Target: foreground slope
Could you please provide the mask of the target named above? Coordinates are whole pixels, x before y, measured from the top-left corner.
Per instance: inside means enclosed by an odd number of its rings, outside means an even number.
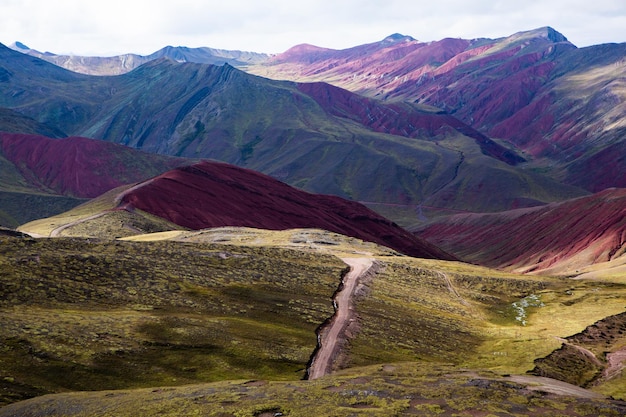
[[[386,249],[322,231],[266,232],[231,228],[178,234],[185,242],[133,242],[74,238],[52,239],[3,238],[0,262],[8,267],[0,277],[0,344],[3,350],[1,401],[5,404],[48,393],[62,393],[0,408],[0,415],[36,415],[153,414],[261,415],[268,412],[295,415],[354,415],[386,415],[403,412],[420,415],[500,413],[519,415],[621,415],[624,403],[604,399],[597,391],[620,398],[626,397],[623,374],[611,377],[612,386],[599,386],[590,391],[555,381],[519,375],[533,368],[533,360],[547,355],[561,344],[558,338],[577,333],[605,316],[622,312],[626,286],[597,281],[589,282],[516,275],[460,263],[396,256]],[[336,290],[346,266],[331,254],[336,248],[341,256],[372,257],[382,266],[376,275],[359,283],[354,301],[355,319],[349,327],[349,343],[344,345],[337,361],[339,372],[315,381],[299,381],[316,344],[315,329],[333,313],[331,297]],[[532,295],[543,303],[525,307],[523,325],[516,304]],[[105,390],[99,393],[65,391]]]
[[[623,402],[604,399],[572,385],[546,379],[534,378],[517,379],[484,372],[479,374],[443,366],[404,364],[395,364],[351,370],[313,383],[304,381],[282,382],[256,381],[237,381],[170,388],[60,394],[42,397],[11,405],[0,410],[0,416],[29,415],[35,412],[42,417],[99,415],[105,410],[113,415],[121,417],[141,415],[162,417],[186,415],[221,416],[281,416],[304,417],[314,415],[387,417],[391,415],[446,416],[506,415],[556,417],[596,416],[617,417],[626,413],[626,406]]]
[[[2,237],[0,261],[9,273],[2,273],[0,290],[2,366],[0,402],[4,404],[43,393],[73,390],[95,390],[172,385],[245,378],[300,379],[316,343],[315,328],[333,313],[330,299],[339,282],[345,264],[332,256],[307,254],[301,251],[262,247],[253,248],[172,242],[126,242],[97,239],[35,239]]]
[[[423,227],[417,231],[418,235],[436,244],[467,261],[495,267],[526,272],[573,274],[592,264],[606,262],[616,259],[626,252],[626,189],[608,189],[593,195],[546,206],[489,214],[462,214],[453,216]]]

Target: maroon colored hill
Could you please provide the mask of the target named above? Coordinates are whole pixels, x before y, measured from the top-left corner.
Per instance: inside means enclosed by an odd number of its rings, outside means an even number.
[[[183,159],[149,154],[120,145],[81,137],[72,137],[61,139],[52,139],[43,136],[7,133],[0,133],[0,155],[12,163],[32,188],[41,192],[85,198],[93,198],[113,188],[126,184],[141,181],[190,161]]]
[[[172,222],[195,230],[212,227],[237,226],[276,230],[296,228],[319,228],[383,245],[410,256],[441,259],[455,259],[450,255],[426,242],[358,203],[333,196],[313,194],[299,190],[263,174],[222,163],[206,161],[195,165],[174,169],[128,190],[121,195],[120,205],[126,209],[136,208],[166,219]]]
[[[452,116],[446,114],[422,111],[404,102],[386,103],[353,94],[347,90],[342,89],[326,83],[318,82],[311,83],[297,83],[298,89],[312,98],[330,114],[355,121],[375,131],[405,137],[418,138],[423,137],[423,132],[428,132],[428,136],[433,137],[450,129],[454,129],[460,133],[473,139],[484,154],[512,165],[525,161],[523,158]]]
[[[417,235],[469,262],[481,264],[486,266],[528,272],[546,271],[575,273],[576,269],[595,263],[608,261],[624,254],[626,247],[626,189],[607,189],[597,194],[543,206],[492,214],[462,214],[449,217],[417,231]]]

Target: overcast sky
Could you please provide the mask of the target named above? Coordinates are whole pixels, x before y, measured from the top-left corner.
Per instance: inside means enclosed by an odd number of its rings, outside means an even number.
[[[6,45],[19,41],[34,49],[62,54],[91,55],[105,56],[131,52],[146,55],[168,45],[195,47],[206,46],[214,48],[272,53],[282,52],[292,46],[302,43],[337,49],[378,41],[393,33],[409,35],[421,41],[439,40],[446,37],[465,38],[489,37],[496,38],[544,26],[552,26],[579,47],[611,42],[626,42],[626,0],[504,0],[500,1],[462,0],[209,0],[0,0],[0,42]]]

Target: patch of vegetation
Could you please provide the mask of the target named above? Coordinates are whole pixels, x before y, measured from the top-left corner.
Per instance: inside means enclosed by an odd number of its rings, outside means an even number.
[[[526,278],[453,262],[434,261],[405,258],[387,258],[383,260],[385,267],[368,288],[367,296],[359,300],[356,308],[358,313],[360,326],[357,336],[350,341],[349,365],[367,365],[380,362],[401,360],[406,361],[421,360],[461,364],[470,358],[489,337],[485,327],[485,321],[494,305],[511,302],[550,284],[544,280],[532,277]],[[513,324],[507,321],[506,326]]]
[[[551,394],[549,387],[544,387],[539,383],[533,387],[510,381],[495,374],[460,371],[450,366],[423,364],[394,364],[352,369],[313,381],[297,381],[271,382],[263,380],[246,380],[155,389],[127,390],[112,392],[88,392],[56,395],[6,407],[0,410],[0,416],[26,414],[33,410],[50,417],[59,416],[162,416],[196,415],[220,417],[289,416],[386,416],[412,415],[427,416],[502,416],[506,415],[527,416],[619,416],[626,412],[626,404],[598,398],[581,398]]]
[[[261,415],[277,408],[284,415],[302,415],[300,410],[315,410],[324,415],[331,409],[338,415],[394,415],[408,410],[419,415],[447,414],[480,407],[495,415],[517,413],[518,408],[544,411],[562,408],[565,415],[576,415],[573,408],[548,396],[490,382],[491,396],[517,405],[500,406],[479,397],[473,384],[464,400],[453,399],[440,382],[427,383],[429,396],[415,397],[407,386],[417,387],[429,378],[410,369],[438,369],[440,363],[454,364],[440,369],[487,369],[502,374],[523,373],[533,368],[533,360],[547,355],[561,344],[558,338],[577,333],[600,318],[623,309],[626,288],[622,284],[515,275],[461,263],[408,258],[360,241],[317,230],[263,231],[252,229],[220,228],[214,230],[157,234],[156,239],[173,238],[185,241],[154,240],[147,234],[136,242],[70,238],[40,239],[2,237],[0,250],[0,377],[8,387],[2,400],[7,403],[33,395],[68,390],[92,390],[174,386],[193,383],[232,380],[291,381],[258,384],[278,389],[267,395],[258,393],[256,403],[242,400],[247,394],[228,390],[241,383],[220,383],[217,396],[199,400],[228,415]],[[318,392],[318,380],[299,385],[316,342],[315,330],[332,312],[331,296],[346,265],[330,253],[340,256],[364,256],[372,252],[383,266],[375,277],[363,281],[357,290],[356,319],[348,328],[349,337],[338,363],[340,376],[351,374],[351,382],[325,378],[326,388]],[[395,398],[396,387],[378,386],[355,367],[376,364],[414,362],[395,384],[403,387]],[[533,294],[540,298],[544,306],[527,310],[527,325],[521,327],[512,313],[500,309]],[[157,408],[166,415],[177,407],[202,414],[186,400],[169,397]],[[601,392],[620,393],[621,376],[593,389]],[[296,392],[321,402],[314,407],[302,400],[290,400]],[[357,383],[341,396],[332,390]],[[154,387],[155,392],[175,392]]]
[[[119,238],[133,236],[139,234],[152,233],[177,230],[185,230],[184,228],[175,224],[146,212],[139,210],[134,210],[131,212],[123,210],[116,210],[112,211],[104,212],[99,217],[92,218],[87,221],[80,222],[63,229],[60,233],[61,236],[68,237],[86,237],[107,238],[111,237]]]
[[[335,257],[284,249],[254,248],[179,242],[130,242],[67,238],[33,240],[3,237],[0,246],[0,351],[0,377],[13,381],[16,394],[24,385],[43,393],[64,390],[94,390],[171,385],[238,378],[301,379],[316,344],[315,328],[333,313],[331,299],[345,265]]]
[[[39,218],[52,216],[69,210],[84,202],[86,200],[77,198],[52,195],[20,192],[14,192],[0,191],[0,206],[2,209],[0,212],[0,226],[15,228],[21,224],[32,221]]]

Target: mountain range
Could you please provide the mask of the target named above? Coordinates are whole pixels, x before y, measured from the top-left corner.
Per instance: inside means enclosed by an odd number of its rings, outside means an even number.
[[[144,56],[136,54],[127,54],[109,57],[65,55],[59,55],[49,52],[42,52],[32,49],[20,42],[15,42],[8,47],[19,52],[39,58],[74,72],[92,75],[119,75],[130,71],[150,61],[161,58],[167,58],[179,62],[192,62],[219,65],[229,64],[235,66],[241,66],[263,62],[268,59],[269,55],[262,53],[234,51],[204,47],[198,48],[179,47],[167,46],[151,54]]]
[[[386,100],[400,100],[435,106],[456,117],[489,137],[503,139],[523,152],[546,172],[568,184],[579,186],[596,193],[605,187],[625,187],[623,142],[626,130],[624,119],[626,97],[623,76],[626,65],[626,44],[607,44],[578,48],[549,26],[499,39],[448,39],[426,43],[401,35],[391,36],[380,42],[338,51],[305,46],[297,46],[253,68],[252,72],[275,78],[285,78],[303,81],[325,81],[361,94]]]
[[[450,216],[423,227],[417,234],[459,256],[466,261],[501,269],[508,269],[526,273],[546,273],[566,275],[575,275],[589,265],[625,259],[624,255],[626,238],[626,189],[607,189],[596,194],[538,207],[527,208],[498,213],[473,213]]]
[[[0,411],[0,415],[88,415],[106,410],[117,415],[362,415],[623,415],[626,409],[624,309],[626,253],[626,87],[626,43],[577,48],[555,29],[545,27],[497,39],[447,39],[425,43],[397,33],[375,43],[338,50],[300,44],[279,55],[169,46],[148,56],[80,57],[41,53],[20,43],[0,48],[0,227]],[[323,352],[329,358],[319,380],[302,382]]]
[[[510,144],[492,139],[461,121],[432,107],[411,103],[388,102],[363,97],[324,83],[309,84],[270,80],[250,75],[229,65],[219,66],[171,61],[163,58],[152,61],[126,74],[113,77],[95,77],[68,72],[41,60],[4,48],[1,52],[4,83],[0,83],[3,96],[1,105],[65,135],[89,137],[119,143],[149,152],[196,158],[211,158],[257,170],[310,192],[332,194],[362,202],[404,224],[417,222],[416,210],[432,210],[437,215],[441,209],[492,211],[542,204],[587,194],[585,189],[565,184],[543,172]]]
[[[625,66],[626,44],[606,44],[578,48],[553,28],[544,27],[497,39],[444,39],[432,42],[421,42],[405,35],[394,34],[378,42],[341,50],[335,50],[308,45],[298,45],[278,55],[252,55],[237,61],[242,52],[168,47],[142,58],[142,63],[165,56],[178,61],[209,63],[228,62],[249,72],[271,78],[310,82],[319,81],[330,83],[365,96],[391,101],[400,100],[432,106],[453,116],[490,138],[501,139],[533,161],[537,169],[562,182],[596,192],[608,187],[626,187],[622,141],[624,136],[624,88],[622,76]],[[46,58],[63,66],[63,61],[53,60],[54,55],[37,53],[16,42],[13,46],[16,50]],[[120,74],[123,69],[115,69],[108,74]]]

